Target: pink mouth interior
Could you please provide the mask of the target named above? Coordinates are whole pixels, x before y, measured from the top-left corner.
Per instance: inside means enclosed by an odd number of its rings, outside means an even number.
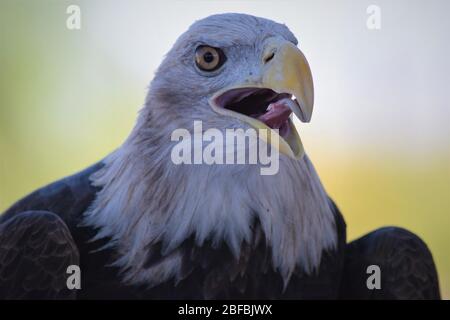
[[[291,95],[285,93],[279,94],[270,89],[252,88],[243,88],[239,89],[234,89],[226,92],[215,99],[216,104],[220,107],[240,113],[256,119],[264,123],[269,127],[273,129],[278,129],[281,136],[286,137],[290,132],[289,118],[292,113],[291,109],[289,107],[289,103],[292,103]]]
[[[269,127],[273,129],[278,129],[280,135],[284,137],[288,134],[289,126],[289,121],[288,123],[289,118],[292,113],[291,109],[287,105],[285,100],[290,98],[286,98],[281,100],[271,103],[265,113],[257,117],[257,119],[264,123]]]

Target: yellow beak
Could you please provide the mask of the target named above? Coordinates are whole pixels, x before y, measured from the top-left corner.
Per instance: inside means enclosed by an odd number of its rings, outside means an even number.
[[[314,97],[313,81],[311,71],[308,63],[304,55],[295,45],[290,42],[276,39],[271,44],[277,48],[273,61],[268,67],[263,76],[262,85],[267,87],[279,93],[288,93],[293,95],[297,100],[300,108],[297,110],[292,110],[302,122],[309,122],[311,118],[313,109]]]
[[[289,105],[293,113],[303,122],[309,122],[311,118],[313,109],[314,93],[312,76],[308,62],[302,52],[292,43],[280,38],[269,38],[262,58],[269,56],[272,57],[262,66],[261,75],[257,81],[253,80],[244,81],[243,83],[226,88],[218,92],[211,98],[210,103],[211,107],[218,113],[235,117],[249,124],[256,129],[271,129],[262,122],[256,119],[228,109],[219,107],[215,102],[217,97],[230,90],[244,88],[265,88],[270,89],[278,93],[290,93],[297,103],[293,103]],[[301,158],[305,152],[299,136],[291,120],[288,121],[291,128],[289,136],[283,138],[278,135],[279,141],[278,148],[280,152],[292,158]],[[278,145],[270,142],[270,135],[265,136],[263,135],[259,137],[275,147]]]

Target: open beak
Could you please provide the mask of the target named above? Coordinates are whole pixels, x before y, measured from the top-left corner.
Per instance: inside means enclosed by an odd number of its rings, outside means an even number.
[[[304,153],[303,145],[291,118],[292,112],[303,122],[309,122],[312,114],[314,96],[312,75],[307,60],[301,51],[292,43],[280,38],[271,38],[263,55],[263,63],[260,76],[257,81],[251,80],[223,89],[213,95],[209,102],[214,111],[220,114],[231,116],[239,119],[247,123],[256,129],[267,129],[272,130],[276,129],[278,133],[274,132],[279,141],[278,148],[280,152],[292,158],[298,159],[302,157]],[[259,137],[276,147],[265,134]]]

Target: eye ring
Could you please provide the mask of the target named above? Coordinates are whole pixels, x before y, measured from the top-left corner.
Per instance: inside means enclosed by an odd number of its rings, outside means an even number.
[[[209,72],[214,71],[221,67],[226,61],[226,57],[221,49],[205,45],[200,45],[202,46],[197,47],[195,53],[195,61],[197,66],[200,70]]]

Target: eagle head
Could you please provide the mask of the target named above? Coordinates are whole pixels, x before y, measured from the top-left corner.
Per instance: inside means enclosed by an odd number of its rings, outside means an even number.
[[[313,108],[313,83],[310,68],[304,55],[297,47],[297,40],[287,27],[270,20],[242,14],[221,14],[211,16],[196,22],[178,39],[160,66],[152,83],[147,100],[149,106],[155,105],[159,107],[151,112],[154,118],[178,118],[173,123],[192,126],[193,120],[201,120],[205,126],[221,129],[241,127],[259,129],[276,130],[275,134],[281,153],[293,158],[300,158],[303,154],[303,147],[299,136],[291,119],[292,112],[303,122],[310,121]]]

